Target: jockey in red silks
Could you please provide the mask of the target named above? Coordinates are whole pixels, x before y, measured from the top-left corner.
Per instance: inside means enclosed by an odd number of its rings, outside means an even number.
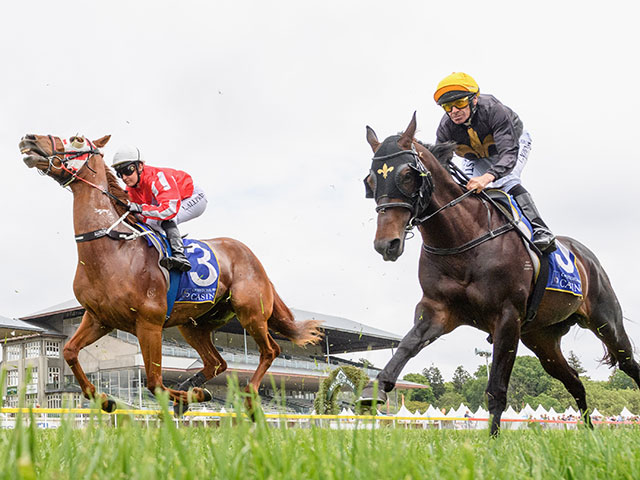
[[[184,249],[180,233],[177,225],[201,215],[206,208],[207,200],[205,193],[193,183],[192,177],[186,172],[169,168],[163,168],[146,165],[142,159],[138,148],[134,146],[123,146],[113,156],[112,167],[126,185],[130,200],[129,211],[141,215],[149,226],[157,230],[164,230],[172,250],[172,256],[164,258],[160,261],[161,265],[170,270],[175,269],[185,272],[192,268],[184,253]]]

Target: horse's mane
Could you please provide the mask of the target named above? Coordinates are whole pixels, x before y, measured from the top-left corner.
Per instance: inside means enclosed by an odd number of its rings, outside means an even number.
[[[438,161],[442,165],[446,167],[449,162],[453,157],[453,153],[454,153],[457,147],[456,143],[451,141],[437,144],[427,144],[420,141],[416,140],[419,144],[426,148]]]
[[[106,176],[108,183],[108,191],[113,195],[120,201],[126,204],[129,202],[129,198],[128,194],[120,185],[116,177],[108,166],[105,163],[105,170]],[[123,215],[126,211],[124,207],[115,201],[116,200],[110,199],[113,205],[119,215]],[[126,218],[129,220],[129,217]]]

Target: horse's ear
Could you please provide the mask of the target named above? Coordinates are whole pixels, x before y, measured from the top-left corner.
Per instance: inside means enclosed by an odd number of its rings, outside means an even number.
[[[110,135],[107,135],[93,141],[94,144],[99,148],[101,148],[105,146],[108,142],[110,138]]]
[[[398,142],[399,146],[404,149],[410,149],[414,138],[417,126],[416,117],[416,112],[414,111],[412,118],[408,126],[405,131],[402,135]]]
[[[376,134],[372,128],[368,126],[366,126],[366,136],[367,140],[371,147],[374,153],[376,152],[380,145],[380,142],[379,142]]]

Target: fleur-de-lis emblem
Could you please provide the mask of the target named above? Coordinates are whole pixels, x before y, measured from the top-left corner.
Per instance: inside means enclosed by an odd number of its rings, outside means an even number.
[[[377,170],[378,175],[379,174],[382,174],[384,179],[386,179],[388,174],[394,170],[394,167],[388,167],[386,163],[384,163],[382,168]]]

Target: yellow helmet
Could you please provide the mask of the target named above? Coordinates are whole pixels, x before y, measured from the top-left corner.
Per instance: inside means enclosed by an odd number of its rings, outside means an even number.
[[[473,94],[477,94],[479,91],[479,87],[475,80],[468,74],[461,72],[453,72],[442,80],[440,81],[434,94],[434,100],[439,104],[452,101]]]

